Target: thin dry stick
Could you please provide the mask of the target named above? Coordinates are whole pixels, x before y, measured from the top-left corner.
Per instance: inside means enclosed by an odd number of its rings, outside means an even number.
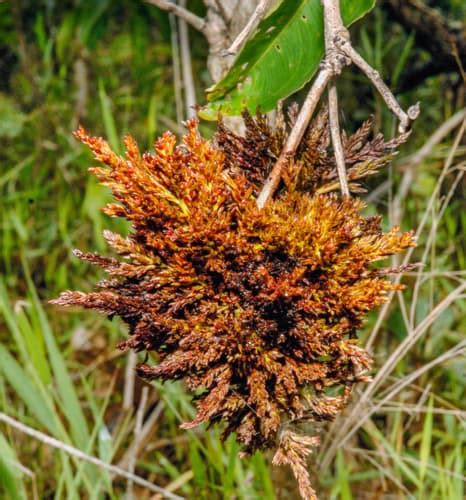
[[[140,435],[143,422],[145,408],[146,408],[148,397],[148,387],[144,386],[142,390],[141,397],[136,416],[134,431],[134,441],[138,440]],[[136,463],[137,457],[137,453],[133,453],[129,459],[128,468],[128,472],[134,474]],[[132,500],[134,498],[133,485],[133,480],[128,480],[126,493],[128,500]]]
[[[176,477],[171,483],[166,486],[166,491],[174,491],[181,488],[183,486],[193,478],[194,474],[192,470],[189,470]],[[156,494],[149,500],[158,500],[162,498],[161,494]]]
[[[403,291],[397,291],[398,302],[404,323],[407,330],[408,331],[410,330],[411,326],[409,322],[409,318],[408,313],[405,297],[402,292]]]
[[[310,90],[303,104],[283,150],[276,162],[257,199],[257,207],[263,208],[275,191],[280,181],[283,170],[299,145],[315,109],[326,87],[332,76],[331,72],[329,68],[325,68],[319,73]]]
[[[400,121],[399,129],[399,133],[404,133],[408,130],[411,123],[413,121],[418,117],[420,110],[419,103],[409,108],[407,112],[404,112],[393,94],[381,78],[379,73],[366,62],[352,46],[348,41],[344,41],[340,47],[343,53],[348,56],[353,63],[360,68],[362,72],[366,75],[376,88],[379,93],[384,100],[387,106]]]
[[[345,418],[344,422],[339,422],[336,434],[332,435],[332,441],[326,450],[322,463],[322,468],[324,469],[329,466],[331,460],[342,443],[347,441],[349,435],[353,435],[360,427],[366,419],[360,416],[367,414],[364,409],[370,398],[396,366],[399,361],[420,338],[427,330],[438,316],[444,312],[450,305],[460,297],[466,288],[466,283],[464,283],[454,290],[433,309],[430,313],[410,334],[389,357],[353,407],[349,415]]]
[[[454,358],[466,354],[466,341],[464,341],[459,344],[412,373],[392,386],[393,387],[388,394],[369,409],[361,413],[361,416],[356,425],[351,428],[338,444],[338,447],[343,446],[358,430],[372,415],[380,410],[383,406],[385,404],[391,400],[407,386],[422,375],[437,365],[447,362]]]
[[[442,467],[437,466],[428,463],[426,466],[429,469],[444,473],[446,475],[457,478],[463,481],[466,481],[466,476],[451,471]],[[358,448],[349,447],[345,448],[350,452],[364,454],[381,456],[385,458],[390,458],[390,456],[386,453],[373,450],[369,450]],[[419,466],[420,461],[414,458],[407,456],[402,456],[401,459]]]
[[[423,162],[432,152],[435,146],[437,145],[466,119],[466,109],[462,109],[453,115],[438,127],[434,133],[429,137],[422,147],[413,154],[404,159],[403,163],[408,167],[414,167]]]
[[[350,193],[347,179],[345,161],[340,131],[339,121],[338,97],[335,82],[333,81],[330,86],[328,91],[329,111],[329,123],[335,157],[338,176],[342,195],[346,197],[350,197]]]
[[[163,401],[159,401],[159,402],[146,421],[138,434],[138,438],[133,441],[119,462],[117,467],[123,468],[127,468],[132,456],[137,456],[140,451],[142,446],[147,443],[147,440],[159,418],[165,406]]]
[[[462,109],[456,113],[443,123],[428,139],[420,149],[413,154],[404,159],[404,173],[396,195],[393,201],[392,215],[391,219],[395,225],[399,225],[402,215],[402,203],[406,196],[412,184],[416,166],[423,162],[432,152],[435,146],[439,143],[466,119],[466,109]]]
[[[137,353],[134,351],[130,351],[127,356],[127,359],[125,371],[125,381],[123,393],[123,410],[128,411],[133,407],[134,394],[135,378],[136,374],[135,370],[137,362]]]
[[[178,127],[183,121],[183,113],[182,80],[181,72],[180,51],[178,36],[178,30],[177,19],[174,14],[170,13],[169,18],[171,33],[172,62],[173,72],[173,81],[175,96],[176,115]],[[185,132],[182,130],[181,135]]]
[[[431,312],[416,328],[398,347],[390,356],[382,367],[354,406],[351,412],[340,427],[336,437],[337,438],[327,451],[326,455],[328,460],[331,459],[330,455],[336,451],[335,443],[339,442],[339,438],[346,440],[346,436],[350,432],[354,434],[353,430],[356,431],[362,423],[361,416],[364,413],[363,408],[370,398],[380,386],[388,375],[393,371],[399,361],[421,337],[431,325],[436,318],[441,314],[455,301],[459,299],[466,288],[466,282],[452,292],[431,311]],[[404,387],[412,380],[412,374],[407,377],[408,382],[396,383]],[[449,353],[458,348],[458,346],[447,352]],[[445,360],[442,355],[439,359],[443,362]],[[460,344],[459,348],[463,348],[464,344]],[[431,363],[425,366],[432,366],[432,361]],[[384,397],[384,401],[389,400]],[[333,452],[330,448],[334,448]]]
[[[439,192],[445,178],[451,166],[457,150],[466,129],[466,117],[462,120],[462,125],[455,138],[453,145],[447,158],[434,190],[430,198],[425,211],[416,231],[416,237],[418,237],[422,232],[428,220],[430,212]],[[370,351],[373,345],[387,314],[394,296],[396,292],[390,292],[388,299],[383,305],[366,344],[366,349]],[[403,266],[409,263],[415,248],[409,248],[402,263]],[[395,280],[395,284],[400,284],[403,274],[404,273],[400,273]]]
[[[416,413],[421,414],[431,412],[435,414],[444,415],[451,415],[456,417],[461,420],[466,420],[466,411],[449,409],[439,408],[431,408],[423,406],[418,408],[417,405],[410,404],[403,402],[395,402],[397,401],[387,403],[377,410],[377,413],[404,412],[409,413],[407,414]],[[374,404],[375,404],[383,400],[374,400]]]
[[[89,455],[74,447],[45,434],[20,422],[4,413],[0,411],[0,421],[33,438],[47,445],[65,452],[66,453],[77,458],[93,464],[116,475],[133,481],[134,483],[146,488],[151,491],[162,494],[166,498],[174,500],[183,500],[183,497],[173,494],[158,486],[144,479],[114,465],[105,462],[93,456]]]
[[[167,0],[145,0],[146,2],[156,6],[165,11],[172,13],[185,21],[189,24],[194,28],[202,33],[206,32],[205,31],[206,25],[206,21],[202,18],[194,14],[190,11],[186,9]]]
[[[181,17],[178,19],[181,57],[181,67],[183,78],[183,82],[185,97],[186,116],[188,119],[196,117],[196,109],[195,111],[196,101],[195,88],[192,69],[191,56],[188,27],[186,21]],[[180,0],[180,7],[185,8],[186,6],[186,0]]]
[[[434,207],[432,207],[432,223],[422,256],[420,261],[423,265],[426,261],[432,249],[436,238],[438,225],[455,191],[458,184],[463,177],[464,172],[460,171],[453,182],[445,199],[444,199],[437,217],[434,211]],[[413,289],[409,321],[410,329],[414,328],[416,317],[416,308],[421,286],[423,283],[422,275],[418,274]]]
[[[3,456],[2,459],[11,466],[19,470],[23,474],[27,476],[31,480],[32,492],[32,496],[33,500],[39,500],[39,497],[37,487],[37,483],[36,474],[26,467],[20,463],[15,460],[10,459]]]
[[[384,83],[379,75],[352,47],[349,34],[342,21],[339,0],[321,0],[324,11],[325,57],[320,72],[311,88],[283,150],[257,199],[257,206],[262,209],[273,195],[279,184],[284,167],[295,153],[325,88],[333,77],[338,75],[346,65],[353,63],[363,71],[379,92],[389,108],[400,120],[400,132],[404,132],[408,129],[411,122],[416,119],[419,113],[419,105],[411,106],[405,113],[388,87]],[[332,108],[331,133],[333,142],[342,193],[348,191],[343,157],[340,150],[341,140],[337,116],[336,90],[331,86],[328,99],[332,101]]]
[[[431,382],[430,384],[429,382],[422,392],[416,405],[415,404],[415,408],[420,408],[424,406],[427,400],[431,394],[432,386]],[[408,429],[413,423],[414,422],[419,420],[419,413],[414,410],[411,414],[404,427],[406,429]]]
[[[241,49],[247,40],[252,34],[256,29],[261,21],[265,16],[272,4],[272,0],[261,0],[257,7],[252,16],[246,25],[238,35],[229,48],[226,52],[226,55],[236,55]]]
[[[377,468],[382,475],[382,477],[385,476],[391,481],[402,491],[406,494],[408,499],[413,500],[414,498],[410,493],[408,489],[404,486],[396,476],[390,472],[390,470],[386,467],[381,466],[375,459],[371,457],[367,450],[360,450],[359,453],[364,456],[365,459]],[[356,452],[358,451],[352,448],[349,450]]]
[[[350,413],[345,419],[343,423],[336,419],[332,424],[328,432],[322,449],[326,451],[323,460],[324,464],[329,464],[337,448],[336,443],[345,436],[345,433],[355,425],[359,428],[358,422],[360,414],[364,413],[364,408],[369,403],[369,399],[381,383],[394,367],[399,360],[428,328],[438,315],[442,313],[451,302],[450,294],[445,300],[440,303],[420,325],[413,331],[390,357],[380,370],[375,378],[358,400],[353,407]],[[452,297],[454,301],[461,295]],[[452,293],[456,293],[457,288]]]

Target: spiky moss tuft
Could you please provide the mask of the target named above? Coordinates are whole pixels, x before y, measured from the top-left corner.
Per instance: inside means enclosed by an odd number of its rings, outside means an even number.
[[[187,123],[188,132],[179,146],[171,133],[164,134],[155,144],[155,154],[141,154],[133,138],[126,137],[126,159],[115,155],[103,139],[89,136],[81,127],[75,136],[90,147],[96,159],[105,166],[91,169],[102,184],[110,188],[116,202],[104,207],[109,216],[126,218],[133,227],[127,238],[107,231],[105,237],[120,259],[78,252],[78,257],[105,269],[111,278],[100,283],[98,291],[87,293],[68,291],[55,300],[56,304],[96,309],[109,316],[118,315],[129,325],[130,337],[121,347],[154,353],[156,365],[141,364],[136,371],[145,379],[184,379],[190,389],[199,389],[196,418],[181,427],[190,428],[205,422],[224,422],[224,436],[235,432],[246,453],[278,445],[281,424],[298,419],[320,420],[333,418],[342,409],[354,384],[366,380],[371,361],[367,352],[358,346],[357,333],[368,311],[382,304],[390,291],[398,289],[374,263],[415,244],[411,233],[400,234],[397,227],[384,234],[380,227],[380,217],[365,217],[360,213],[364,205],[359,199],[341,199],[335,194],[318,194],[334,169],[311,130],[299,161],[291,165],[288,186],[261,211],[256,206],[256,194],[273,158],[273,144],[277,149],[284,140],[284,132],[273,135],[263,118],[250,119],[245,140],[227,131],[221,124],[215,141],[204,140],[198,133],[196,120]],[[312,170],[314,181],[306,192],[299,188],[310,184],[299,177]],[[341,389],[331,397],[326,394],[331,387]],[[251,156],[255,145],[259,148],[254,164]],[[328,173],[324,177],[317,175],[317,167]],[[308,164],[318,157],[315,166]]]

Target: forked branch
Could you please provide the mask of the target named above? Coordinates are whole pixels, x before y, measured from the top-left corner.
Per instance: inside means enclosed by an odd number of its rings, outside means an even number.
[[[245,43],[251,35],[256,29],[261,21],[269,10],[272,4],[272,0],[260,0],[259,4],[248,22],[233,42],[227,51],[227,55],[236,55],[241,49]]]
[[[257,202],[258,207],[262,208],[272,197],[279,184],[283,170],[287,164],[294,155],[320,99],[325,89],[331,81],[329,92],[329,118],[331,134],[341,191],[344,196],[348,196],[349,192],[338,117],[338,100],[334,77],[338,76],[344,67],[353,63],[367,76],[384,100],[388,107],[400,122],[399,132],[404,133],[409,129],[411,122],[415,120],[419,114],[419,104],[410,107],[407,112],[403,110],[389,88],[385,85],[378,72],[371,67],[357,52],[352,46],[349,33],[342,21],[340,10],[339,0],[321,0],[324,9],[325,55],[321,68],[308,94],[284,148],[273,168],[258,197]]]
[[[313,113],[316,108],[321,96],[330,80],[332,78],[332,74],[329,68],[323,68],[319,73],[312,86],[303,104],[283,150],[276,162],[257,199],[257,206],[262,209],[272,196],[279,184],[283,170],[294,154],[302,139]]]

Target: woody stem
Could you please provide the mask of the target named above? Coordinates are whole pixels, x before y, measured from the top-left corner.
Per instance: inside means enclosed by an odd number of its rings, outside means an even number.
[[[399,133],[407,132],[411,123],[419,116],[419,104],[412,106],[405,112],[401,107],[393,94],[383,81],[379,73],[368,64],[357,52],[351,44],[349,33],[342,21],[339,0],[321,0],[324,12],[325,56],[318,74],[308,94],[283,150],[275,164],[257,199],[257,207],[262,208],[271,199],[279,184],[284,168],[293,157],[302,139],[325,87],[332,81],[329,91],[329,115],[330,129],[341,191],[344,197],[349,195],[349,188],[347,178],[338,117],[338,101],[336,87],[333,78],[340,74],[343,68],[353,62],[369,79],[383,98],[387,106],[400,121]]]
[[[332,77],[340,73],[341,69],[347,62],[347,58],[341,55],[336,48],[335,41],[339,36],[349,36],[341,20],[338,0],[321,0],[324,10],[324,23],[326,56],[319,72],[303,104],[283,150],[275,164],[262,189],[257,199],[257,206],[262,209],[273,195],[279,184],[283,170],[294,155],[302,139],[320,99]]]
[[[283,170],[293,156],[300,143],[311,118],[318,103],[326,87],[332,76],[331,72],[329,68],[325,68],[320,71],[311,88],[302,106],[295,123],[286,142],[285,146],[275,164],[262,189],[256,201],[258,208],[263,208],[273,195],[279,184]]]
[[[346,172],[346,168],[344,154],[341,137],[339,124],[338,107],[338,96],[335,81],[332,81],[328,91],[329,113],[329,122],[332,141],[340,187],[342,195],[346,197],[350,197],[350,194]]]

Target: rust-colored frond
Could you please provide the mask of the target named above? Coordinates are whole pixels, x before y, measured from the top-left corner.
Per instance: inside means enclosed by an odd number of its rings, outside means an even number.
[[[303,499],[310,500],[317,500],[316,492],[312,487],[309,478],[306,462],[306,457],[311,454],[314,447],[318,446],[319,442],[319,438],[299,435],[289,430],[285,430],[281,434],[276,452],[273,459],[273,465],[289,465],[297,479],[300,493]]]
[[[245,453],[279,445],[275,462],[290,464],[298,478],[302,492],[311,497],[312,489],[302,474],[310,441],[282,432],[283,425],[292,421],[332,419],[345,406],[354,383],[367,381],[371,358],[357,343],[357,333],[368,311],[386,301],[388,291],[398,289],[381,269],[374,269],[373,263],[414,245],[412,233],[400,233],[397,227],[384,234],[380,227],[380,217],[362,217],[363,203],[357,199],[341,199],[337,194],[317,194],[335,180],[335,167],[328,151],[327,111],[323,110],[309,131],[296,163],[294,188],[283,191],[262,210],[257,209],[255,194],[286,139],[283,125],[272,131],[262,114],[255,118],[245,114],[246,137],[236,136],[221,124],[213,142],[200,137],[195,119],[187,123],[188,132],[179,146],[174,136],[167,132],[155,144],[155,152],[141,154],[134,140],[127,136],[125,158],[115,155],[104,140],[88,136],[82,128],[75,136],[88,145],[102,166],[91,169],[101,182],[110,188],[116,201],[105,208],[109,215],[127,218],[133,230],[125,237],[107,231],[103,235],[118,257],[104,257],[91,253],[75,253],[79,258],[103,268],[110,276],[94,293],[64,292],[54,303],[65,306],[81,306],[120,317],[129,325],[129,338],[121,346],[151,353],[154,359],[138,367],[140,377],[165,380],[184,379],[190,389],[196,391],[197,416],[182,426],[187,429],[205,422],[223,422],[225,436],[235,431]],[[378,137],[365,143],[369,128],[367,122],[355,135],[344,141],[350,172],[364,164],[367,172],[378,167],[395,143],[386,143]]]
[[[220,123],[215,139],[218,145],[225,153],[225,168],[232,172],[242,171],[258,192],[270,172],[273,165],[282,150],[287,138],[287,129],[291,127],[296,117],[296,108],[292,105],[288,111],[288,125],[279,109],[275,127],[269,126],[266,115],[259,113],[253,118],[246,110],[243,114],[245,125],[245,136],[237,135]],[[294,159],[290,164],[289,171],[284,178],[285,184],[310,193],[327,193],[340,189],[334,156],[331,146],[328,117],[328,109],[324,106],[310,125]],[[365,192],[358,180],[375,174],[392,160],[396,149],[408,139],[409,131],[387,142],[380,132],[370,139],[373,119],[369,119],[350,137],[343,136],[343,147],[350,189],[354,193]]]

